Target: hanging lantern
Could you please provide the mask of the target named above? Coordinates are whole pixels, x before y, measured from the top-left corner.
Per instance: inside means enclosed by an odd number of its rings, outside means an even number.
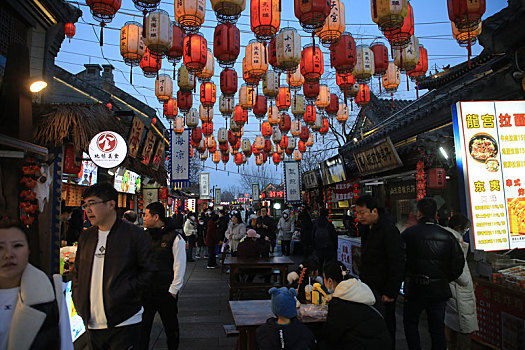
[[[263,93],[268,99],[272,100],[278,95],[279,91],[279,76],[275,71],[269,70],[262,76]]]
[[[212,153],[212,162],[217,165],[221,160],[221,153],[216,151]]]
[[[279,110],[282,111],[288,110],[291,104],[291,96],[289,88],[285,86],[286,87],[281,87],[280,86],[278,95],[277,95],[275,103]]]
[[[386,73],[388,66],[389,60],[388,53],[388,49],[383,43],[379,42],[375,42],[369,49],[373,52],[374,62],[374,76],[379,77]]]
[[[315,104],[321,111],[328,107],[330,103],[330,93],[329,89],[327,85],[322,84],[319,88],[319,94],[316,100]]]
[[[229,153],[221,153],[221,161],[225,164],[227,164],[229,160]]]
[[[230,23],[235,24],[243,11],[245,10],[246,4],[246,0],[211,0],[211,4],[216,16],[219,23]]]
[[[214,35],[213,50],[214,55],[221,67],[228,68],[232,68],[240,52],[240,31],[234,24],[228,23],[224,23],[215,27]]]
[[[214,136],[213,134],[206,138],[206,144],[207,148],[210,153],[214,153],[216,150],[216,141]]]
[[[217,139],[220,145],[228,142],[228,130],[225,128],[219,128],[217,135]]]
[[[265,144],[263,136],[256,136],[254,143],[255,148],[259,150],[259,151],[263,149]]]
[[[265,139],[264,142],[265,142],[263,150],[267,155],[273,153],[273,145],[269,139]]]
[[[252,154],[257,155],[261,153],[261,150],[260,150],[255,147],[255,143],[253,144],[252,145]]]
[[[280,144],[275,144],[275,152],[282,156],[283,158],[282,153],[284,153],[284,151],[280,146]]]
[[[173,39],[173,31],[168,13],[163,10],[158,9],[148,13],[145,18],[144,37],[144,42],[151,54],[161,57],[170,49]]]
[[[283,150],[287,148],[288,147],[289,139],[287,135],[283,135],[281,140],[279,144],[279,147]]]
[[[188,111],[192,106],[193,101],[193,97],[191,91],[187,91],[179,90],[177,92],[177,98],[178,108],[184,113]]]
[[[209,122],[202,123],[202,131],[203,135],[208,136],[213,134],[213,122],[211,121]]]
[[[246,53],[245,57],[246,63],[246,70],[251,74],[260,77],[267,72],[268,68],[268,60],[267,53],[265,45],[255,40],[251,40],[246,48]]]
[[[486,4],[485,0],[447,0],[447,3],[449,18],[456,26],[460,32],[464,32],[473,31],[477,28],[486,9]]]
[[[279,29],[280,23],[280,0],[251,0],[250,13],[251,29],[257,39],[262,42],[267,41],[274,37]]]
[[[370,101],[370,90],[368,85],[364,84],[360,84],[359,92],[356,97],[355,100],[356,104],[357,104],[361,107],[363,107],[367,105]]]
[[[291,111],[295,118],[297,119],[301,117],[305,112],[305,100],[303,95],[294,95],[292,98]]]
[[[233,116],[233,120],[236,124],[241,126],[245,124],[248,120],[248,113],[246,109],[239,105],[236,105],[234,109]]]
[[[416,81],[424,78],[426,75],[428,68],[428,57],[426,48],[425,48],[420,43],[419,48],[419,59],[418,63],[414,69],[415,70],[407,71],[407,74],[411,79]]]
[[[338,113],[340,105],[338,96],[335,94],[330,94],[330,100],[329,104],[326,108],[325,110],[328,115],[332,117],[336,115]]]
[[[371,0],[371,5],[372,19],[379,27],[381,31],[391,30],[392,29],[401,27],[404,19],[408,12],[408,1],[406,0],[393,1],[389,0]]]
[[[302,155],[301,151],[298,149],[296,150],[294,150],[293,155],[295,161],[301,161],[303,156]]]
[[[339,104],[339,107],[337,113],[336,119],[339,123],[344,124],[345,124],[349,117],[349,110],[347,105],[345,104]]]
[[[183,55],[183,49],[184,39],[185,35],[183,31],[176,22],[172,22],[172,41],[171,46],[166,53],[169,62],[175,65],[177,63],[182,59]]]
[[[362,83],[367,83],[374,74],[374,55],[371,49],[367,46],[363,45],[359,45],[356,49],[356,64],[352,73],[357,82]]]
[[[224,117],[226,118],[231,117],[232,114],[234,110],[235,103],[234,98],[233,96],[229,96],[221,95],[219,99],[219,110]]]
[[[271,65],[275,72],[280,73],[282,73],[281,69],[278,67],[277,62],[277,57],[276,40],[274,36],[269,42],[267,46],[268,58],[268,63]]]
[[[306,108],[303,118],[304,122],[308,125],[313,125],[315,122],[317,116],[317,112],[316,109],[314,105],[307,105]]]
[[[140,66],[143,71],[144,76],[149,78],[156,77],[161,67],[161,62],[162,62],[161,58],[158,57],[150,54],[149,50],[146,48],[143,56],[140,62]]]
[[[120,8],[122,0],[86,0],[86,3],[90,10],[93,17],[96,21],[101,22],[100,41],[100,46],[104,45],[103,44],[103,29],[106,24],[111,22],[113,18]]]
[[[205,20],[206,2],[205,0],[176,0],[175,2],[174,13],[176,21],[177,21],[182,29],[189,33],[196,33]]]
[[[291,125],[290,132],[292,136],[296,136],[300,135],[301,131],[301,122],[298,120],[293,120],[291,123]]]
[[[272,128],[272,141],[273,141],[275,145],[277,145],[281,142],[283,135],[280,129],[281,124],[281,122],[279,126],[274,125]],[[288,130],[282,132],[286,133],[289,129],[288,127]],[[290,122],[288,126],[290,126],[291,122],[289,119]],[[281,120],[282,122],[282,119]]]
[[[199,159],[204,162],[204,161],[208,159],[209,155],[208,151],[209,150],[205,149],[203,151],[199,153]]]
[[[342,92],[346,95],[347,95],[355,83],[355,79],[352,74],[346,75],[341,75],[338,73],[336,73],[336,82],[341,91]]]
[[[305,141],[301,140],[299,140],[298,145],[297,144],[298,149],[301,153],[305,152],[307,148]]]
[[[407,14],[404,19],[401,27],[394,28],[384,31],[384,34],[390,43],[391,46],[394,50],[401,49],[407,46],[410,41],[410,37],[414,35],[414,18],[413,9],[409,2],[408,5],[408,10]]]
[[[263,153],[260,153],[255,156],[255,161],[257,166],[261,166],[264,162],[264,157]]]
[[[481,34],[482,30],[482,22],[479,23],[477,27],[473,30],[472,31],[460,32],[457,28],[454,22],[451,22],[453,36],[461,47],[466,47],[471,46],[475,44],[477,40],[477,37]]]
[[[186,114],[186,124],[190,129],[196,128],[199,122],[199,116],[196,109],[195,108],[191,108]],[[202,130],[200,127],[199,129],[202,134]]]
[[[320,86],[319,81],[315,81],[313,82],[305,82],[303,85],[303,90],[304,96],[307,100],[312,102],[316,100],[318,95],[319,95],[320,90]]]
[[[202,130],[200,127],[196,127],[192,130],[191,135],[191,143],[194,147],[200,144],[200,143],[203,138]]]
[[[251,143],[249,139],[243,139],[241,142],[241,147],[242,151],[246,156],[250,156],[252,153],[252,147]]]
[[[350,87],[348,91],[348,95],[355,98],[358,94],[360,90],[360,84],[356,83],[351,86]]]
[[[280,121],[280,116],[278,108],[275,105],[271,104],[268,108],[268,119],[269,123],[273,125],[277,125]]]
[[[324,72],[324,66],[323,53],[317,45],[313,44],[307,44],[303,49],[301,56],[300,71],[304,78],[306,82],[311,82],[318,81]]]
[[[330,47],[332,43],[337,42],[342,34],[345,30],[345,10],[344,3],[339,0],[331,0],[331,10],[329,15],[326,19],[322,28],[318,31],[316,33],[320,40],[323,46]]]
[[[163,114],[168,120],[172,120],[176,117],[178,113],[177,100],[173,98],[171,98],[164,102],[163,107]]]
[[[406,48],[394,51],[394,63],[399,67],[401,71],[409,71],[414,69],[419,61],[419,42],[416,36],[412,36],[410,42]]]
[[[121,28],[120,37],[120,53],[124,60],[125,64],[131,66],[130,75],[130,82],[132,85],[132,68],[140,64],[141,60],[145,53],[145,48],[143,40],[142,31],[142,27],[139,23],[135,22],[126,22],[124,26]]]
[[[237,74],[235,70],[227,68],[226,68],[221,72],[220,77],[220,88],[222,93],[226,96],[233,96],[237,91],[238,86],[237,79]]]
[[[184,43],[183,62],[189,71],[193,72],[197,72],[202,70],[206,64],[208,55],[207,54],[207,40],[200,34],[190,34],[184,38]],[[202,1],[204,0],[197,0]]]
[[[199,117],[203,124],[204,123],[211,122],[213,119],[213,108],[209,107],[207,107],[201,104],[199,107]]]
[[[292,149],[286,148],[285,151],[286,155],[291,156],[293,155],[294,149]]]
[[[311,133],[310,134],[310,135],[306,143],[307,148],[308,147],[312,147],[314,145],[315,141],[315,134]]]
[[[303,125],[302,127],[301,125],[301,130],[299,135],[299,139],[305,142],[308,140],[310,132],[308,127]]]
[[[239,104],[243,109],[247,109],[248,110],[252,109],[255,104],[255,89],[251,86],[249,86],[245,84],[243,84],[240,89],[239,92]]]
[[[216,87],[214,83],[212,82],[206,82],[201,84],[200,89],[200,100],[202,105],[206,107],[213,107],[216,101]]]
[[[296,147],[297,143],[297,139],[296,137],[292,137],[288,139],[288,144],[286,148],[286,150],[288,150],[293,151]],[[288,152],[287,153],[288,155]]]
[[[243,79],[245,82],[247,84],[251,86],[257,86],[259,82],[261,77],[253,74],[247,70],[246,60],[246,56],[244,59],[243,57]]]
[[[170,100],[173,95],[173,84],[172,80],[170,76],[165,74],[160,74],[155,81],[155,94],[159,102],[163,103],[165,101]]]
[[[317,132],[322,128],[323,124],[322,125],[323,119],[323,118],[321,114],[317,114],[315,117],[315,122],[312,124],[310,126],[312,130],[312,131]]]
[[[330,10],[331,0],[294,0],[294,8],[295,16],[298,18],[301,25],[306,32],[311,33],[322,28],[328,15],[330,14]]]
[[[300,69],[296,69],[293,73],[288,72],[287,77],[287,83],[289,86],[290,90],[291,90],[295,91],[300,89],[304,82],[304,78],[301,73]]]
[[[204,136],[198,144],[197,144],[195,148],[200,152],[200,153],[205,151],[206,149],[206,142]]]
[[[289,27],[282,29],[276,37],[275,39],[276,65],[281,71],[295,72],[300,63],[301,59],[301,41],[300,36],[296,29]]]
[[[191,91],[194,89],[195,85],[195,77],[193,73],[188,70],[186,66],[182,64],[179,68],[178,71],[177,82],[179,89],[183,90],[184,91]]]
[[[391,61],[388,66],[387,72],[383,75],[382,80],[382,84],[386,92],[388,92],[392,93],[396,91],[400,83],[400,71],[398,67]]]
[[[242,126],[243,125],[239,124],[232,119],[230,123],[230,131],[235,132],[239,132],[241,130]],[[235,108],[234,111],[235,113]]]
[[[319,130],[319,132],[323,137],[328,133],[329,129],[329,123],[328,119],[324,118],[322,120],[322,126]]]
[[[76,28],[74,23],[66,23],[64,27],[64,32],[67,37],[68,37],[70,43],[71,39],[72,38],[73,38],[76,32]]]
[[[356,58],[357,54],[355,41],[350,33],[343,33],[340,37],[338,41],[330,46],[330,62],[332,67],[341,75],[345,75],[351,73],[354,68],[356,64]]]
[[[267,121],[266,121],[261,124],[261,132],[262,136],[266,139],[270,139],[272,135],[272,125]]]
[[[290,116],[286,113],[282,113],[280,119],[279,126],[279,130],[285,134],[291,129],[291,120]]]
[[[263,119],[265,116],[267,112],[267,101],[266,97],[261,95],[257,95],[255,104],[253,108],[253,112],[257,119]]]
[[[175,133],[179,135],[183,133],[185,128],[184,118],[182,117],[176,117],[174,121],[174,125],[173,129]]]
[[[273,152],[272,159],[273,163],[277,166],[280,162],[281,161],[281,157],[279,153],[275,152],[274,154]]]
[[[214,75],[214,59],[213,54],[209,49],[207,52],[207,57],[206,64],[202,70],[203,71],[196,72],[196,75],[199,79],[201,83],[210,81],[211,79]]]

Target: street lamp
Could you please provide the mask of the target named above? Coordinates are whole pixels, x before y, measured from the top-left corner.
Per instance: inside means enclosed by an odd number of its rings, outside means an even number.
[[[38,79],[32,81],[29,88],[32,93],[36,93],[40,92],[47,87],[48,83],[40,79]]]

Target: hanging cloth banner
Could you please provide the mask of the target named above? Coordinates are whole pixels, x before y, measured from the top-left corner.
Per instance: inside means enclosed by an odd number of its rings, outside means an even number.
[[[155,147],[156,138],[152,130],[149,130],[146,136],[142,152],[142,163],[146,165],[149,165],[153,155],[154,145]]]
[[[139,117],[135,116],[133,119],[132,126],[129,137],[128,142],[129,148],[128,153],[130,157],[136,158],[138,150],[139,149],[143,133],[145,126],[143,122],[141,121]]]
[[[285,202],[292,204],[301,204],[301,187],[300,176],[299,163],[296,161],[284,161],[283,164],[284,171],[285,197]]]
[[[201,172],[199,178],[200,198],[201,199],[210,199],[210,186],[209,188],[210,180],[210,173],[205,172],[207,173]]]
[[[165,145],[162,139],[159,139],[156,150],[153,159],[151,167],[152,165],[153,170],[157,171],[159,169],[160,165],[164,160]]]
[[[170,134],[170,156],[169,169],[172,188],[176,189],[188,187],[190,186],[190,133],[189,129],[185,129],[183,133],[180,135],[175,134],[173,129]]]
[[[215,188],[214,201],[214,205],[220,205],[221,201],[221,189],[219,188]]]
[[[257,183],[253,183],[251,184],[252,188],[252,196],[253,202],[259,202],[259,195],[260,197],[259,188],[259,184]]]

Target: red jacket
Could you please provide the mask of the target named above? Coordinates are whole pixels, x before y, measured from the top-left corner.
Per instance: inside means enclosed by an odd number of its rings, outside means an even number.
[[[209,219],[207,226],[206,238],[205,242],[207,247],[217,245],[220,241],[219,233],[218,231],[217,222],[212,219]]]

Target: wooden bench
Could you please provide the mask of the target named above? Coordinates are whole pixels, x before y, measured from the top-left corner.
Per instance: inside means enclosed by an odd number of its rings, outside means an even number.
[[[239,336],[239,332],[234,324],[232,325],[223,325],[223,328],[227,337]]]

